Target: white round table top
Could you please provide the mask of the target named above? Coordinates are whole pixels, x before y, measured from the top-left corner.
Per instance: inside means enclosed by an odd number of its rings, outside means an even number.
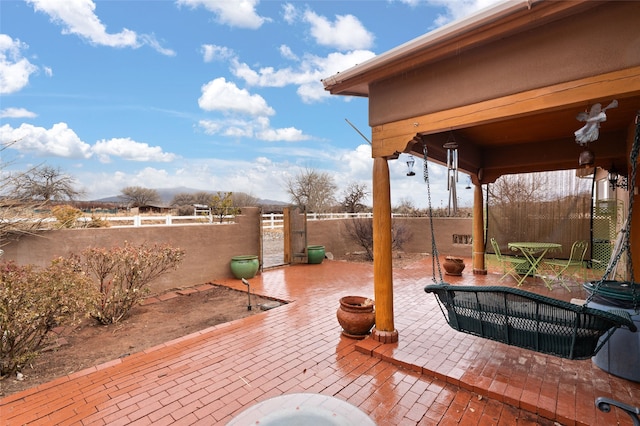
[[[274,397],[253,405],[241,413],[229,422],[227,426],[239,426],[258,425],[265,426],[272,425],[285,426],[289,425],[340,426],[376,426],[374,422],[360,409],[344,401],[334,397],[319,394],[307,393],[295,393]]]

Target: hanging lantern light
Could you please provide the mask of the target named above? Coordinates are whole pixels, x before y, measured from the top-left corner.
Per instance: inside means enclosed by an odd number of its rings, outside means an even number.
[[[415,176],[415,171],[414,173],[413,169],[415,162],[414,157],[411,155],[409,155],[409,157],[406,162],[408,171],[407,172],[407,176]]]
[[[626,190],[628,189],[628,184],[626,176],[620,176],[615,168],[616,167],[612,164],[611,168],[608,173],[608,181],[612,190],[616,191],[616,188],[620,188]]]

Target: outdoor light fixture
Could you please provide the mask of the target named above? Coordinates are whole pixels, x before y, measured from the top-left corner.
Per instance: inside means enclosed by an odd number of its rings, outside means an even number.
[[[616,188],[621,188],[627,191],[628,187],[627,177],[623,176],[620,176],[614,166],[612,165],[609,171],[608,175],[608,179],[610,186],[612,190],[616,190]]]
[[[415,161],[413,156],[409,155],[409,157],[407,161],[406,162],[408,170],[407,175],[408,176],[415,176],[415,172],[413,170],[413,166],[414,168]]]
[[[250,311],[252,310],[251,299],[250,283],[244,278],[241,279],[241,280],[243,284],[247,286],[248,301],[247,310]]]

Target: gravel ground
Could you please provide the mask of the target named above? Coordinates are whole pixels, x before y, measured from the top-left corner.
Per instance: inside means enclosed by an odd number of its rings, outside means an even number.
[[[284,236],[282,230],[263,230],[263,267],[265,268],[277,266],[284,264]]]

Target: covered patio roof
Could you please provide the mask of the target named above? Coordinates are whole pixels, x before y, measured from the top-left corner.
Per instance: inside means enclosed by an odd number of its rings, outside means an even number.
[[[595,103],[606,105],[616,98],[619,107],[608,111],[606,122],[602,123],[598,140],[588,146],[595,153],[596,165],[608,169],[613,165],[619,172],[626,173],[628,164],[627,155],[632,125],[640,105],[640,35],[633,17],[640,15],[640,6],[637,2],[557,1],[507,1],[418,38],[352,68],[323,80],[326,89],[333,94],[369,97],[374,157],[393,158],[403,151],[421,156],[423,143],[427,143],[432,161],[445,162],[446,152],[441,146],[452,136],[459,144],[460,168],[472,175],[475,183],[493,182],[501,174],[578,168],[578,157],[583,148],[574,141],[574,132],[585,124],[575,119],[579,112],[588,110]]]

